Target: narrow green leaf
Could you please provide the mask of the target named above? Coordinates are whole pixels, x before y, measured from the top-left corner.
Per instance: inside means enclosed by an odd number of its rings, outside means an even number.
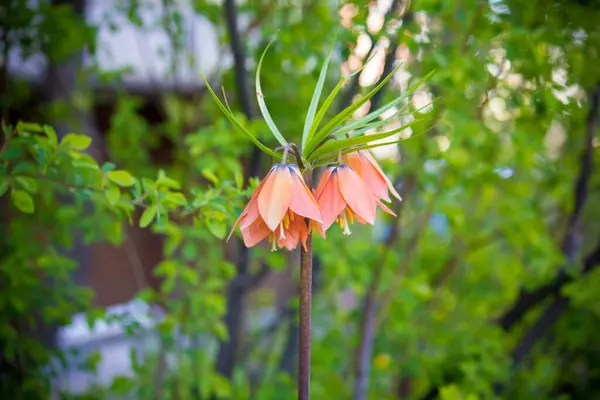
[[[335,116],[322,128],[315,133],[312,145],[307,148],[308,153],[309,152],[313,151],[316,145],[317,145],[327,136],[343,122],[350,117],[358,109],[372,97],[392,78],[395,73],[403,64],[400,64],[395,67],[393,71],[389,74],[374,88],[357,101],[353,103]]]
[[[345,109],[337,115],[319,131],[314,135],[314,140],[307,149],[309,153],[313,151],[317,145],[339,125],[348,118],[359,108],[364,104],[388,82],[402,64],[399,64],[388,76],[362,98]],[[436,70],[432,70],[409,89],[400,97],[393,102],[397,102],[411,94],[427,80]],[[387,104],[379,109],[372,112],[371,115],[375,114],[377,116],[389,109]],[[380,113],[381,108],[386,109]],[[369,115],[363,118],[363,119],[368,117]]]
[[[132,175],[128,172],[124,170],[114,170],[116,171],[111,171],[107,173],[108,178],[113,182],[118,185],[124,187],[131,187],[134,183],[134,179]]]
[[[384,139],[397,133],[421,121],[414,121],[391,131],[370,135],[364,135],[338,140],[328,142],[316,149],[308,158],[309,161],[315,160],[328,154],[342,151],[351,147],[366,144],[377,140]]]
[[[227,100],[227,99],[224,87],[221,87],[223,97],[225,104],[226,107],[228,111],[232,114],[233,114],[233,112]]]
[[[110,186],[105,192],[105,196],[109,204],[113,206],[117,204],[119,200],[120,196],[120,190],[118,186]]]
[[[366,128],[368,123],[380,116],[387,111],[398,105],[401,102],[406,99],[406,96],[402,96],[395,99],[386,105],[382,107],[375,111],[371,112],[363,117],[350,123],[350,124],[345,125],[339,129],[334,131],[335,136],[339,136],[348,133],[357,128],[362,129]],[[380,120],[376,122],[368,125],[375,126],[380,126],[390,122],[389,121],[397,116],[401,111],[400,110],[392,116],[384,120]],[[401,109],[403,110],[407,108],[407,105]]]
[[[282,146],[287,146],[288,143],[282,135],[271,117],[265,102],[260,82],[260,73],[262,65],[263,60],[269,48],[275,40],[275,38],[273,38],[266,47],[261,56],[258,63],[257,68],[255,82],[257,93],[257,99],[261,113],[271,131],[275,137]]]
[[[263,144],[257,139],[247,130],[243,126],[227,109],[218,98],[209,84],[203,74],[202,77],[211,95],[215,101],[217,105],[233,125],[240,131],[250,138],[251,141],[261,150],[267,154],[277,159],[281,159],[281,155],[277,154]]]
[[[333,101],[343,86],[346,80],[361,72],[375,55],[374,53],[359,69],[341,78],[319,109],[317,114],[313,121],[309,135],[309,139],[302,149],[303,153],[308,153],[307,149],[307,145],[312,142],[310,139],[314,134],[331,105]],[[315,147],[320,143],[318,142],[311,146],[311,149]]]
[[[150,225],[156,216],[157,214],[158,209],[157,205],[152,205],[144,211],[140,219],[139,223],[141,228],[144,228]]]
[[[342,154],[346,154],[352,152],[360,150],[365,150],[396,144],[406,140],[413,139],[417,137],[425,134],[430,131],[434,127],[432,126],[424,131],[417,134],[412,135],[407,138],[402,138],[395,140],[385,142],[370,144],[365,144],[352,147],[342,150]],[[317,162],[314,165],[315,168],[323,166],[329,164],[337,157],[337,153],[332,153],[323,157]]]
[[[323,63],[315,89],[309,106],[304,125],[302,139],[302,148],[304,148],[307,141],[310,137],[313,132],[311,131],[317,110],[318,105],[321,95],[327,73],[328,68],[332,52],[334,48],[335,40],[334,40],[326,57]]]
[[[32,214],[35,210],[34,201],[30,194],[22,190],[16,190],[12,192],[12,201],[17,209],[24,213]]]

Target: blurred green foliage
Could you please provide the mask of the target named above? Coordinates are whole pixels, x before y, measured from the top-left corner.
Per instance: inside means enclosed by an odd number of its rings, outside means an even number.
[[[248,55],[248,81],[265,46],[278,30],[278,38],[264,59],[261,80],[270,112],[285,137],[300,143],[305,115],[321,66],[340,21],[339,10],[354,10],[351,24],[341,30],[325,85],[325,95],[339,81],[342,64],[355,52],[358,37],[389,46],[404,63],[398,75],[411,78],[388,85],[384,100],[393,101],[432,70],[436,70],[417,94],[437,101],[411,126],[413,138],[400,142],[395,158],[381,160],[404,196],[397,220],[380,217],[376,227],[355,226],[349,238],[332,229],[326,240],[314,239],[319,266],[313,301],[312,398],[320,399],[356,398],[357,351],[363,339],[363,299],[370,293],[376,300],[372,353],[367,361],[368,399],[418,398],[463,399],[594,399],[600,394],[598,269],[582,274],[581,262],[597,245],[599,232],[598,171],[589,177],[587,202],[577,225],[578,244],[572,261],[561,247],[575,206],[575,188],[590,122],[590,95],[600,82],[600,5],[597,1],[435,0],[394,1],[402,11],[383,18],[368,1],[247,1],[237,7],[238,16],[253,28],[241,34]],[[133,397],[171,399],[294,399],[296,376],[285,367],[289,340],[293,341],[296,301],[292,292],[272,330],[256,323],[261,306],[272,301],[266,288],[244,294],[249,307],[241,320],[242,338],[230,380],[217,372],[218,346],[232,335],[224,318],[232,286],[238,285],[239,246],[222,242],[257,181],[248,177],[254,147],[245,136],[234,129],[204,90],[190,98],[166,91],[158,96],[163,118],[158,124],[143,117],[144,96],[128,92],[121,79],[125,71],[102,72],[102,81],[115,87],[114,109],[105,136],[108,162],[99,162],[87,152],[92,140],[83,132],[58,136],[47,123],[58,115],[76,120],[73,104],[89,113],[101,97],[91,85],[78,85],[73,98],[46,104],[24,80],[7,76],[6,56],[3,60],[2,112],[40,102],[22,122],[4,120],[0,154],[0,193],[2,200],[2,238],[0,242],[1,398],[48,398],[51,378],[64,370],[67,357],[36,335],[45,327],[67,325],[75,312],[87,311],[91,326],[105,311],[91,307],[93,292],[72,282],[80,265],[71,250],[76,242],[124,244],[127,223],[143,226],[164,238],[164,258],[153,272],[162,279],[158,290],[144,289],[136,296],[166,310],[157,328],[160,345],[154,354],[132,354],[134,376],[115,378],[110,386],[93,389],[86,398]],[[11,0],[0,6],[4,56],[17,44],[27,57],[41,50],[58,66],[84,49],[95,52],[97,27],[86,24],[70,6],[42,2],[34,8],[23,0]],[[234,69],[225,62],[213,80],[223,85],[238,121],[270,148],[277,146],[265,123],[242,114]],[[534,290],[552,281],[561,269],[571,281],[548,295],[506,331],[496,320],[513,306],[521,290]],[[538,337],[524,361],[514,364],[512,354],[549,304],[560,295],[569,300],[566,311]],[[297,258],[256,248],[250,252],[249,270],[254,273],[263,266],[287,272],[293,288],[297,281]],[[216,25],[221,45],[227,51],[231,35],[226,31],[223,5],[210,1],[193,1],[194,10]],[[169,32],[174,49],[183,53],[181,15],[167,0],[165,17],[153,23]],[[140,11],[145,2],[119,2],[114,14],[143,27]],[[369,31],[368,17],[386,19],[384,30]],[[131,336],[141,329],[123,318],[120,323]],[[169,162],[156,162],[156,153],[164,150],[168,142]],[[598,159],[598,135],[593,131],[592,158]],[[79,70],[82,79],[98,73],[94,67]],[[94,371],[98,355],[92,355],[84,367]],[[356,95],[365,94],[374,85],[366,85]],[[272,160],[261,159],[263,172]]]

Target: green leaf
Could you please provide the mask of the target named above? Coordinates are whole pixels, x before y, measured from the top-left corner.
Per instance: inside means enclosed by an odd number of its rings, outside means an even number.
[[[140,219],[140,227],[144,228],[150,225],[156,216],[157,214],[158,209],[157,205],[152,205],[144,211]]]
[[[344,121],[349,118],[352,114],[380,90],[381,90],[402,64],[400,64],[389,74],[374,88],[358,101],[349,106],[337,115],[319,131],[315,134],[314,141],[311,142],[307,149],[310,154],[321,141],[334,130]],[[413,92],[424,82],[429,78],[434,71],[432,71],[410,88],[403,96],[404,97]],[[372,113],[379,113],[379,109]],[[389,106],[387,105],[382,107],[385,108]]]
[[[275,38],[273,38],[266,47],[261,56],[258,63],[257,68],[255,82],[257,93],[257,99],[261,113],[271,131],[275,137],[282,146],[287,146],[288,143],[282,135],[271,117],[265,102],[260,82],[260,74],[263,60],[269,48],[275,40]]]
[[[0,153],[0,160],[12,160],[20,157],[23,153],[22,147],[12,146],[9,145],[6,149],[1,152]]]
[[[207,225],[211,233],[216,237],[220,239],[221,239],[225,238],[226,232],[226,226],[224,222],[222,221],[213,220],[211,221],[207,221]]]
[[[118,186],[111,186],[105,191],[105,195],[107,200],[109,204],[113,206],[117,204],[119,202],[120,194],[120,190]]]
[[[401,62],[374,88],[357,101],[347,107],[330,120],[325,126],[315,133],[314,137],[307,148],[307,152],[312,152],[319,143],[343,122],[347,119],[358,109],[363,105],[381,89],[393,76],[396,72],[403,64]]]
[[[16,183],[17,183],[28,192],[32,193],[36,193],[38,187],[37,182],[34,178],[22,176],[18,176],[14,178]]]
[[[406,95],[404,95],[399,97],[375,111],[371,112],[363,117],[334,131],[335,136],[340,136],[358,128],[362,130],[365,129],[373,129],[389,123],[389,120],[395,119],[401,111],[406,109],[406,106],[392,116],[385,119],[381,119],[375,122],[370,122],[392,108],[396,106],[401,102],[406,99]]]
[[[223,322],[221,321],[217,321],[213,326],[214,332],[217,337],[221,340],[227,340],[229,336],[227,328]]]
[[[217,105],[232,124],[240,131],[250,138],[251,141],[261,150],[267,154],[277,159],[281,159],[281,155],[274,152],[263,144],[250,133],[226,108],[218,98],[209,84],[203,74],[202,77],[206,86]]]
[[[302,149],[306,146],[307,141],[312,135],[314,133],[313,129],[313,124],[324,84],[330,60],[333,51],[335,40],[334,40],[326,57],[323,63],[319,76],[307,113],[304,125],[302,139]]]
[[[201,170],[202,174],[202,175],[214,184],[217,184],[219,181],[218,177],[209,169],[207,168],[205,168]]]
[[[167,188],[179,190],[181,186],[179,182],[167,176],[164,170],[160,169],[158,173],[158,177],[156,181],[156,186],[163,186]]]
[[[335,98],[343,86],[346,80],[361,72],[372,59],[373,59],[377,52],[373,52],[375,53],[367,60],[363,64],[359,69],[341,78],[319,109],[319,110],[312,124],[311,129],[309,136],[309,139],[312,137],[320,124],[326,113],[329,109]],[[307,153],[306,144],[302,146],[303,153]],[[311,142],[308,139],[306,143]],[[320,143],[316,143],[315,146],[319,144]]]
[[[21,162],[14,167],[12,171],[13,174],[32,174],[36,173],[37,169],[37,167],[34,163],[30,162]]]
[[[370,135],[364,135],[338,140],[328,142],[319,147],[306,159],[310,162],[331,153],[336,153],[351,148],[351,147],[366,144],[377,140],[384,139],[397,133],[421,121],[414,121],[391,131]]]
[[[170,192],[166,194],[165,199],[167,201],[176,205],[179,205],[184,206],[187,204],[187,200],[183,193],[177,192]]]
[[[57,148],[58,143],[57,135],[53,127],[48,125],[44,125],[43,129],[45,133],[49,140],[49,141],[53,148]]]
[[[102,165],[101,170],[103,172],[109,172],[115,169],[116,168],[115,164],[108,162],[107,162]]]
[[[43,126],[37,123],[32,123],[19,121],[17,124],[16,129],[19,133],[23,131],[31,132],[40,133],[44,131]]]
[[[84,150],[88,148],[91,144],[91,137],[84,135],[79,135],[70,133],[70,134],[65,135],[61,141],[61,145],[75,150]]]
[[[8,189],[10,185],[10,183],[9,179],[5,178],[1,178],[3,179],[0,179],[0,196],[3,196],[6,192]]]
[[[111,392],[119,396],[123,396],[126,395],[133,390],[135,386],[134,382],[131,378],[123,376],[114,377],[110,387]]]
[[[96,171],[100,170],[96,160],[90,156],[86,154],[82,154],[78,159],[72,161],[72,165],[75,167],[80,168],[84,168]]]
[[[134,179],[132,175],[128,172],[124,170],[117,170],[113,171],[109,171],[107,175],[110,180],[116,184],[123,187],[131,187],[134,183]]]
[[[12,194],[12,199],[13,203],[17,209],[24,213],[30,214],[34,212],[35,208],[33,199],[30,194],[22,190],[15,190]]]

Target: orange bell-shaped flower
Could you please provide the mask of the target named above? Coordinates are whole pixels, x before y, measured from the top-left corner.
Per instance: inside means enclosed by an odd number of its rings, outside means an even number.
[[[249,202],[239,217],[227,239],[228,241],[239,223],[244,242],[247,247],[251,247],[260,242],[268,236],[274,251],[278,246],[293,250],[300,240],[305,248],[309,230],[304,218],[320,223],[322,222],[318,205],[312,194],[306,185],[297,165],[275,164],[253,194]]]
[[[401,202],[401,197],[395,189],[390,179],[384,173],[375,159],[368,150],[359,150],[354,152],[349,153],[344,157],[346,162],[361,178],[371,190],[377,199],[377,204],[386,212],[395,216],[393,212],[380,201],[383,200],[387,202],[391,202],[388,191]]]
[[[337,166],[328,166],[322,176],[315,192],[315,196],[321,212],[323,222],[311,221],[311,226],[315,228],[323,238],[326,230],[337,221],[346,234],[351,234],[349,227],[355,218],[360,223],[367,223],[374,224],[376,213],[377,200],[371,190],[354,170],[347,165],[341,164]]]

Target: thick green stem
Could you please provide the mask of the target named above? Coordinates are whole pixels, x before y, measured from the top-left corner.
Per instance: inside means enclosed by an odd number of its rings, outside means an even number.
[[[306,250],[301,249],[301,270],[300,293],[300,308],[299,312],[300,316],[299,328],[300,332],[299,339],[299,358],[298,381],[298,400],[308,400],[310,397],[310,348],[311,326],[311,307],[312,285],[312,235],[309,234],[306,245]]]

